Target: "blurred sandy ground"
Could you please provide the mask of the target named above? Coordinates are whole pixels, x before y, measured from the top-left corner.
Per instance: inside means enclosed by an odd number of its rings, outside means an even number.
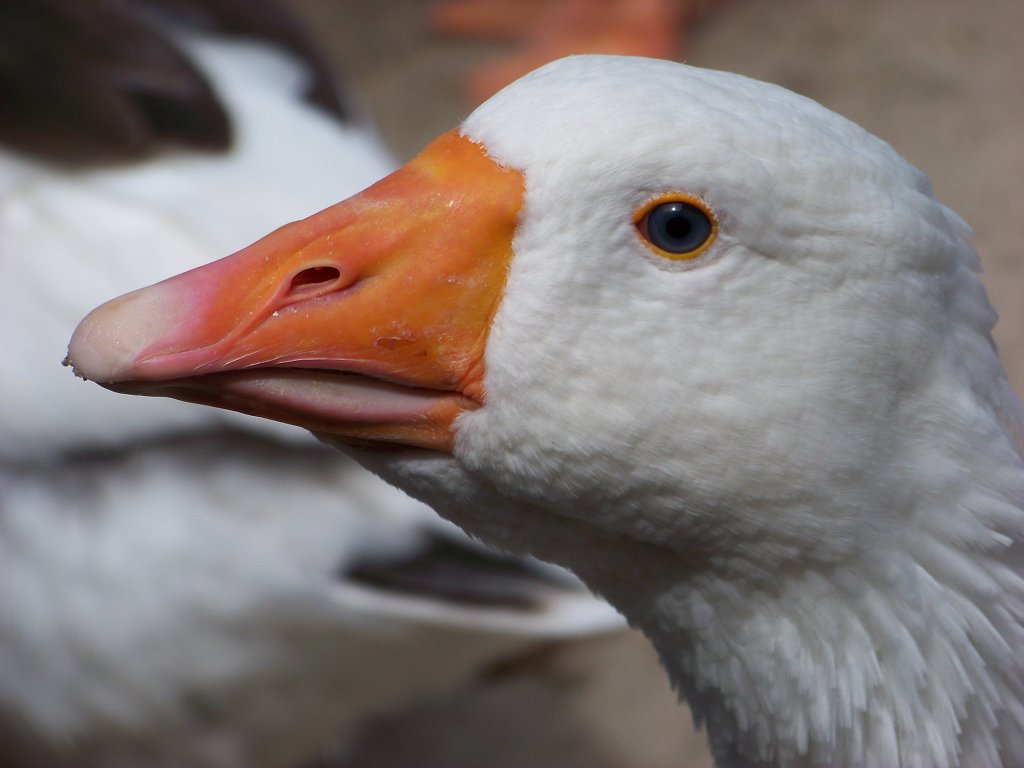
[[[877,133],[930,176],[940,199],[959,212],[974,228],[990,295],[1002,318],[995,335],[1017,391],[1024,389],[1024,1],[1010,0],[726,0],[691,33],[688,63],[737,72],[778,83],[815,99]],[[532,659],[537,674],[510,676],[508,685],[490,685],[477,697],[429,704],[405,717],[423,723],[401,744],[390,743],[386,721],[367,740],[361,765],[473,766],[473,746],[461,737],[471,732],[500,745],[493,766],[580,766],[612,768],[709,765],[700,737],[692,735],[687,712],[675,704],[652,653],[634,636],[623,636]],[[426,0],[291,0],[309,20],[343,75],[365,99],[366,109],[397,156],[405,160],[470,111],[461,83],[468,71],[508,49],[487,43],[446,40],[432,34],[424,23]],[[539,712],[519,723],[507,716],[542,689],[560,689],[565,708],[561,713]]]

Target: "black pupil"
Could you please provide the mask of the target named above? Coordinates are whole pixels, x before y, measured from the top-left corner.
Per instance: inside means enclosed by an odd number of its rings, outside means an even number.
[[[691,220],[685,216],[677,215],[667,220],[666,225],[666,231],[671,238],[678,239],[686,238],[689,235],[693,228]]]
[[[673,253],[685,253],[699,248],[710,236],[712,227],[707,215],[696,206],[683,202],[672,202],[656,206],[647,215],[647,232],[650,242],[665,251]]]

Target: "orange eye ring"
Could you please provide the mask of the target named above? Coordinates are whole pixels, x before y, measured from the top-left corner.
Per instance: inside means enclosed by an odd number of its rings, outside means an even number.
[[[649,200],[634,213],[633,222],[645,245],[658,256],[673,261],[692,261],[704,254],[717,238],[718,224],[715,215],[703,200],[688,194],[675,192],[663,194]]]

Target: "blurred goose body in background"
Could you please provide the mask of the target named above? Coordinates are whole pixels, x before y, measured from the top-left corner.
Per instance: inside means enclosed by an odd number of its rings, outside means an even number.
[[[50,11],[62,45],[92,53],[99,62],[65,62],[101,105],[70,105],[68,113],[3,124],[3,139],[16,148],[0,154],[0,299],[4,308],[0,381],[6,406],[0,411],[0,741],[4,766],[289,766],[345,744],[368,718],[464,685],[489,664],[555,639],[617,630],[616,614],[558,574],[495,556],[475,546],[428,510],[296,430],[169,402],[153,409],[77,383],[60,368],[60,349],[79,315],[103,297],[202,263],[245,244],[275,221],[303,216],[368,185],[391,169],[391,160],[369,130],[341,121],[314,63],[260,40],[216,37],[139,15],[139,4],[112,2],[89,7],[49,1],[8,5],[5,29],[44,35]],[[93,37],[96,27],[124,32],[127,64]],[[242,13],[250,24],[266,10],[280,39],[290,33],[270,4],[246,3]],[[200,11],[204,4],[167,2],[160,7]],[[47,40],[28,37],[21,46],[40,49]],[[57,86],[72,73],[49,72]],[[132,58],[138,53],[155,64],[148,69]],[[75,38],[76,19],[88,28]],[[320,106],[302,98],[312,90]]]

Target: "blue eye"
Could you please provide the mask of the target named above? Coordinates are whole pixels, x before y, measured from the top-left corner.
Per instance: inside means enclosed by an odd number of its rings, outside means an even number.
[[[714,222],[706,212],[696,205],[684,201],[674,200],[655,205],[648,210],[637,223],[641,235],[653,246],[669,258],[678,259],[691,259],[703,252],[712,239],[716,229]]]

